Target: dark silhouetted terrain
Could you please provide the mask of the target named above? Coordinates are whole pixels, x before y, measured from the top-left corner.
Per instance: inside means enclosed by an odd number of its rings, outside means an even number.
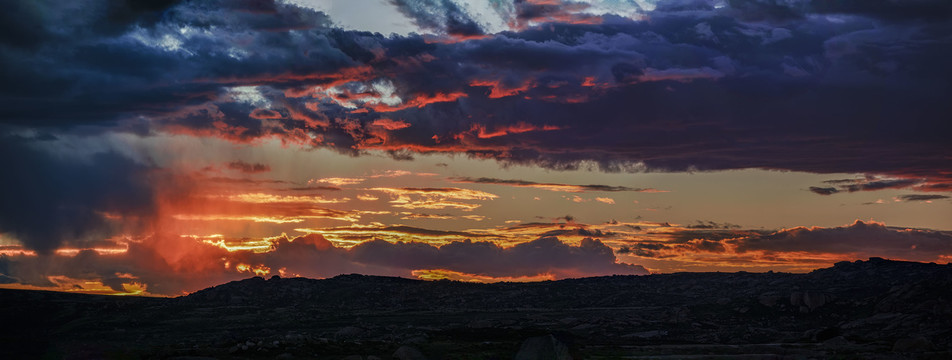
[[[952,266],[875,259],[843,263],[806,274],[768,273],[686,273],[640,276],[615,276],[532,283],[479,284],[442,281],[431,282],[385,277],[348,275],[322,280],[298,278],[254,278],[228,283],[177,298],[110,297],[34,291],[0,290],[2,332],[0,336],[0,358],[233,359],[501,359],[572,358],[681,359],[829,359],[952,358]]]

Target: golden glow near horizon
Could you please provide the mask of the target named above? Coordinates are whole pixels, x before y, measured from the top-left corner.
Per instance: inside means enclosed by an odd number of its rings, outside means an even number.
[[[153,221],[163,232],[143,239],[113,238],[109,244],[84,247],[64,246],[54,251],[53,257],[72,258],[85,251],[116,261],[133,255],[132,248],[155,250],[174,276],[185,276],[189,271],[218,272],[210,280],[281,274],[307,276],[332,276],[337,263],[342,272],[367,271],[433,280],[444,279],[487,282],[556,280],[556,275],[545,272],[495,277],[446,268],[394,269],[361,262],[350,251],[366,241],[382,240],[391,244],[418,243],[436,248],[465,241],[488,242],[506,249],[551,235],[567,246],[579,246],[590,237],[611,248],[618,263],[642,265],[652,272],[699,271],[808,271],[840,261],[877,255],[875,246],[865,251],[859,243],[848,249],[817,247],[826,231],[881,236],[952,227],[942,213],[950,213],[949,201],[925,202],[877,201],[898,196],[899,190],[849,193],[838,197],[804,196],[806,186],[846,175],[822,175],[751,170],[688,174],[650,173],[605,173],[583,170],[557,172],[525,167],[500,167],[496,162],[459,157],[421,156],[415,161],[394,163],[379,156],[349,157],[320,150],[306,153],[267,142],[256,148],[232,152],[182,150],[204,155],[187,164],[156,149],[155,157],[162,166],[178,168],[192,189],[184,195],[168,197]],[[151,294],[148,279],[139,278],[143,270],[128,265],[121,280],[106,286],[101,278],[58,275],[42,280],[46,285],[5,284],[1,287],[116,294]],[[269,172],[249,174],[204,174],[195,170],[248,157],[250,162],[262,159],[288,159],[268,162]],[[17,262],[44,256],[20,245],[10,235],[1,235],[0,255]],[[948,261],[952,251],[937,250],[930,253],[893,251],[893,259]],[[178,147],[232,147],[227,144],[195,144],[194,139],[175,136],[138,145],[147,148],[173,142]],[[332,259],[291,259],[279,249],[293,243]],[[762,239],[785,239],[800,235],[804,241],[774,248],[760,246]],[[116,223],[125,222],[125,214],[111,213],[104,217]],[[740,187],[738,180],[752,177],[760,179]],[[319,236],[320,240],[298,240],[307,236]],[[322,269],[320,273],[306,270],[308,266]],[[163,289],[160,295],[181,293]],[[887,249],[887,240],[874,245]],[[853,224],[861,218],[866,227]]]

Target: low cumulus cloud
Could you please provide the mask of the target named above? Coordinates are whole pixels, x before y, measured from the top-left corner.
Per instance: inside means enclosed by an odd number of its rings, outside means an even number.
[[[849,226],[830,228],[813,227],[809,228],[801,227],[784,230],[771,234],[739,239],[733,242],[738,252],[760,250],[772,252],[807,252],[852,255],[858,258],[881,257],[918,261],[935,261],[952,253],[952,235],[939,231],[902,228],[890,228],[881,223],[857,221]]]
[[[600,185],[596,184],[583,185],[579,185],[556,183],[542,183],[524,180],[512,179],[502,179],[483,177],[478,178],[466,177],[454,177],[449,180],[458,183],[469,183],[484,184],[501,185],[517,187],[528,187],[560,192],[585,192],[590,191],[613,192],[623,192],[627,191],[636,192],[664,192],[666,191],[650,188],[635,188],[623,186]]]
[[[942,231],[907,228],[889,227],[881,223],[858,221],[850,225],[838,227],[799,227],[775,231],[734,229],[726,230],[711,230],[681,229],[668,233],[667,240],[636,241],[623,247],[619,253],[658,259],[704,259],[708,261],[729,260],[735,263],[786,262],[804,259],[820,264],[842,260],[878,257],[913,261],[936,262],[947,262],[952,251],[952,234]]]
[[[486,277],[522,277],[544,275],[559,279],[563,278],[619,274],[648,274],[644,267],[619,262],[611,249],[598,240],[586,239],[575,245],[566,244],[553,237],[545,237],[508,247],[489,242],[465,240],[452,242],[439,246],[413,242],[392,243],[380,240],[367,241],[350,248],[337,247],[318,233],[292,238],[280,237],[273,240],[271,251],[260,253],[245,251],[231,252],[214,245],[183,238],[154,238],[141,243],[132,243],[124,254],[102,255],[92,250],[85,250],[74,256],[10,256],[0,258],[0,268],[4,281],[39,286],[53,286],[58,277],[98,281],[120,292],[124,283],[138,282],[155,294],[174,295],[253,275],[256,269],[263,275],[283,273],[287,276],[326,277],[349,273],[412,277],[413,270],[445,270]]]

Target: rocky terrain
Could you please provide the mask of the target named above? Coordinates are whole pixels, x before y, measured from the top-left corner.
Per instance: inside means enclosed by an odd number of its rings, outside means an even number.
[[[717,359],[952,359],[952,266],[875,259],[842,263],[806,274],[770,273],[686,273],[640,276],[615,276],[529,283],[480,284],[353,275],[321,280],[298,278],[253,278],[225,284],[177,298],[114,297],[17,290],[0,290],[0,359],[102,359],[499,359]]]

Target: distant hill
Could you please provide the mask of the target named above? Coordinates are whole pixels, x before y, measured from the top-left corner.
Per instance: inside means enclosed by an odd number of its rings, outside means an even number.
[[[258,277],[227,283],[177,298],[128,298],[11,290],[0,291],[1,321],[5,325],[0,336],[0,358],[96,358],[116,356],[155,358],[198,356],[222,359],[273,358],[343,358],[350,355],[405,358],[420,355],[429,358],[513,358],[528,351],[568,354],[576,358],[660,356],[683,357],[706,355],[764,358],[950,358],[952,349],[952,266],[871,258],[867,261],[845,262],[804,274],[774,273],[684,273],[637,276],[612,276],[527,283],[480,284],[449,281],[426,281],[363,275],[343,275],[328,279]]]

